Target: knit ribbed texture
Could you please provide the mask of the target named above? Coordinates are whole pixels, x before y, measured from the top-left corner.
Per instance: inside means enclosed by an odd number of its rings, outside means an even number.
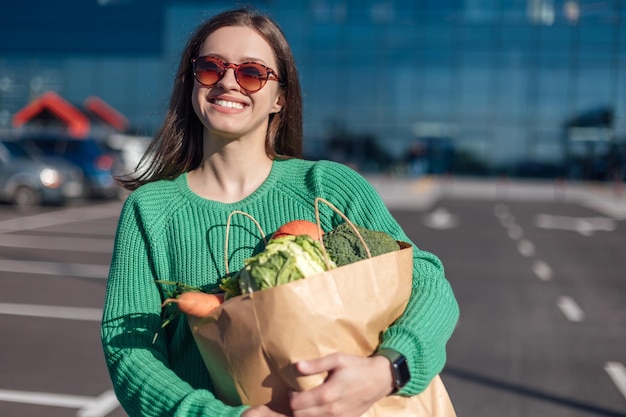
[[[245,408],[227,406],[213,396],[212,385],[185,319],[179,318],[162,329],[161,305],[163,298],[162,289],[154,280],[176,281],[209,289],[216,288],[225,274],[225,234],[228,215],[236,209],[254,216],[268,238],[284,222],[296,219],[315,220],[314,199],[319,196],[328,200],[356,224],[372,229],[385,231],[398,240],[410,242],[375,190],[363,177],[344,165],[328,161],[316,162],[290,159],[275,161],[269,177],[254,193],[237,203],[227,204],[201,198],[188,188],[186,173],[174,180],[164,180],[147,184],[132,192],[121,211],[108,282],[101,330],[105,356],[115,390],[122,405],[130,417],[139,416],[239,416]],[[434,255],[414,248],[414,264],[413,295],[403,316],[384,333],[383,345],[401,352],[408,358],[412,379],[400,394],[419,394],[442,368],[445,361],[445,347],[458,318],[458,306],[439,260]],[[244,260],[263,248],[261,231],[246,216],[234,215],[229,234],[228,265],[231,273],[241,268]],[[322,203],[320,207],[322,228],[328,231],[344,220]]]

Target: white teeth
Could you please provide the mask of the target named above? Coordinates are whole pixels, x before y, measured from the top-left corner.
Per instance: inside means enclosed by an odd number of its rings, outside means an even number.
[[[243,103],[234,102],[223,100],[214,100],[214,104],[218,105],[219,106],[237,109],[243,109],[244,107]]]

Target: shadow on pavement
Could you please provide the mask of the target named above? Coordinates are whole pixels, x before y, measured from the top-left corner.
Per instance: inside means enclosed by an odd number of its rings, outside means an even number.
[[[507,391],[535,399],[549,402],[602,416],[613,417],[626,417],[626,413],[603,408],[599,406],[579,401],[516,384],[496,379],[457,368],[446,366],[441,375],[453,377],[476,383],[493,388]]]

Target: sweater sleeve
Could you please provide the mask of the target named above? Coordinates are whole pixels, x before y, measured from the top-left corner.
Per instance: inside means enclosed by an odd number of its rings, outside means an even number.
[[[101,335],[105,358],[116,394],[125,411],[132,417],[167,416],[239,416],[246,407],[229,407],[214,397],[210,391],[205,389],[195,389],[176,374],[168,365],[167,337],[161,326],[161,296],[156,284],[152,261],[154,245],[149,243],[148,235],[139,210],[131,195],[126,202],[120,216],[107,286],[101,329]]]
[[[381,347],[393,349],[403,354],[407,359],[411,375],[409,383],[399,391],[399,395],[414,395],[423,391],[437,374],[441,372],[446,360],[446,344],[451,336],[459,318],[459,307],[450,284],[445,275],[443,266],[439,258],[433,254],[419,249],[408,237],[389,211],[379,194],[367,180],[352,169],[341,165],[329,164],[320,182],[325,195],[339,207],[343,207],[347,216],[355,223],[371,229],[385,231],[396,239],[412,244],[414,262],[413,271],[412,292],[407,306],[401,317],[383,333]]]

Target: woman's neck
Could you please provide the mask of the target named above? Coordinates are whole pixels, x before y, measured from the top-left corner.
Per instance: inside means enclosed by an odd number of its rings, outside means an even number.
[[[264,182],[269,175],[272,167],[272,161],[266,154],[263,142],[261,146],[232,140],[227,142],[221,142],[222,146],[213,145],[220,141],[205,141],[204,158],[200,166],[196,169],[189,172],[188,181],[190,189],[201,197],[226,203],[238,202],[251,194]]]

